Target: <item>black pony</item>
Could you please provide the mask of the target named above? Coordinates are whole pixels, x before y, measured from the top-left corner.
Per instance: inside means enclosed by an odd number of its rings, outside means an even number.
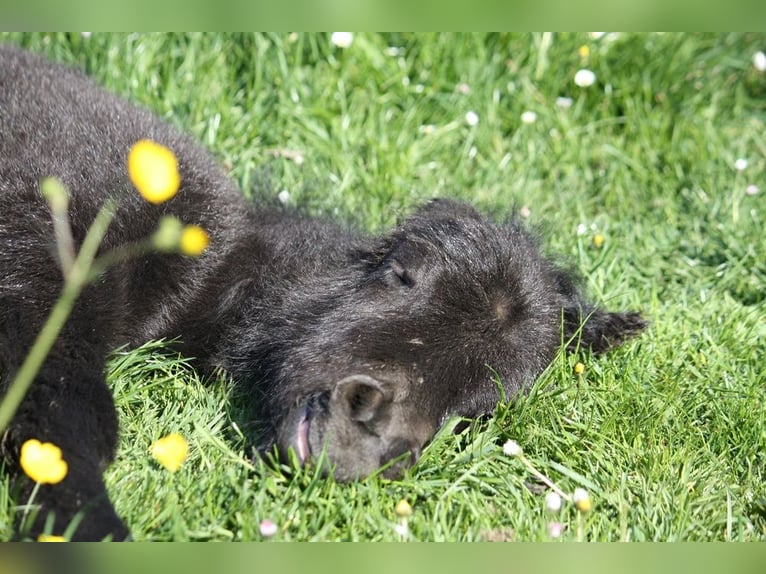
[[[509,396],[531,384],[567,339],[601,352],[639,331],[646,325],[637,313],[608,313],[586,302],[570,276],[541,255],[536,240],[516,222],[497,224],[462,202],[431,200],[389,232],[375,238],[285,210],[250,206],[204,148],[152,115],[108,93],[78,73],[14,48],[0,45],[0,388],[4,392],[63,287],[49,210],[38,188],[43,177],[58,176],[71,192],[69,215],[77,246],[108,196],[120,204],[103,244],[104,251],[151,236],[163,214],[206,228],[212,241],[202,257],[157,253],[127,260],[108,269],[86,288],[1,442],[10,470],[18,473],[19,446],[32,437],[59,445],[70,470],[58,485],[42,487],[36,500],[42,505],[38,530],[49,511],[55,512],[55,529],[62,530],[77,513],[85,512],[75,539],[126,538],[129,531],[111,507],[100,473],[114,455],[118,426],[111,395],[104,381],[104,361],[111,349],[159,338],[178,339],[181,352],[196,358],[200,369],[223,367],[254,400],[252,418],[262,426],[261,447],[294,452],[302,463],[324,451],[338,480],[350,480],[368,474],[396,458],[385,474],[393,475],[418,458],[419,452],[450,415],[476,417],[492,412],[499,398],[496,375]],[[145,137],[171,148],[178,157],[182,183],[178,196],[158,207],[141,200],[127,177],[126,156],[132,144]]]

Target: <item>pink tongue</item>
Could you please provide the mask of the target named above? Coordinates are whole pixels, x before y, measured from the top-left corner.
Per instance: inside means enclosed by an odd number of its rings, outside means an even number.
[[[309,422],[308,417],[304,417],[299,424],[297,435],[297,453],[301,463],[307,462],[310,453],[308,439]]]

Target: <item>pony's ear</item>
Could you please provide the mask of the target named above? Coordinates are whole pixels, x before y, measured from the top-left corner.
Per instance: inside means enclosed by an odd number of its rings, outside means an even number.
[[[590,348],[594,353],[600,353],[617,346],[641,332],[649,324],[638,312],[607,312],[591,306],[582,307],[577,306],[564,308],[564,333],[565,339],[568,343],[568,350],[572,351],[580,347]]]
[[[428,201],[419,208],[413,215],[412,219],[426,218],[431,221],[436,220],[454,220],[467,219],[481,221],[485,219],[483,215],[471,205],[465,202],[451,199],[440,198],[436,198]]]
[[[602,310],[586,301],[571,276],[557,269],[555,279],[556,287],[562,301],[564,338],[568,350],[573,351],[580,347],[587,347],[597,354],[617,346],[639,333],[647,327],[648,323],[638,312],[610,312]]]

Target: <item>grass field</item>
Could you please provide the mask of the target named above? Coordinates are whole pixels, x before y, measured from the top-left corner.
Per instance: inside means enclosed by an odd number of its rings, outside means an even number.
[[[306,470],[289,474],[253,461],[224,379],[205,386],[183,361],[167,359],[156,344],[113,358],[108,376],[123,420],[118,460],[106,473],[113,501],[138,540],[260,540],[263,518],[278,525],[273,540],[551,540],[550,522],[562,524],[561,540],[766,540],[766,240],[766,73],[755,68],[753,54],[766,48],[766,35],[585,34],[523,35],[355,35],[349,48],[334,46],[328,35],[78,35],[0,35],[0,41],[16,42],[83,68],[100,82],[192,132],[227,165],[245,193],[278,196],[315,213],[331,214],[374,231],[389,225],[419,202],[436,195],[462,197],[500,218],[516,210],[544,233],[548,252],[570,259],[583,275],[591,295],[611,308],[641,309],[653,323],[645,336],[604,357],[560,356],[527,396],[500,406],[493,420],[457,435],[444,431],[426,450],[420,463],[400,480],[371,479],[342,485]],[[569,493],[585,487],[594,504],[584,515],[567,502],[555,517],[546,510],[544,497],[525,460]],[[180,431],[191,443],[190,457],[178,473],[169,475],[147,454],[152,441],[171,431]],[[0,538],[7,539],[14,508],[5,478],[0,480]],[[413,506],[405,532],[394,508],[402,497]],[[573,81],[579,68],[595,72],[595,83],[581,88]],[[502,444],[512,438],[524,449],[524,459],[503,454]],[[586,366],[581,375],[572,370],[578,360]]]

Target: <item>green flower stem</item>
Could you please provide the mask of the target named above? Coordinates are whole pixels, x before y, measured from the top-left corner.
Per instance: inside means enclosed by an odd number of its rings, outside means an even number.
[[[40,488],[41,483],[36,481],[35,485],[25,506],[23,515],[20,524],[23,532],[31,528],[31,524],[27,524],[28,517],[33,507],[34,500]]]
[[[569,502],[572,502],[572,497],[559,488],[554,482],[541,472],[535,468],[535,467],[523,454],[518,456],[522,462],[533,475],[545,484],[552,490],[561,496],[561,498]]]
[[[102,274],[106,269],[119,262],[149,254],[156,250],[153,242],[149,239],[130,244],[121,246],[101,255],[94,261],[89,271],[88,281],[93,280]]]
[[[0,406],[0,433],[4,432],[17,410],[70,314],[77,299],[91,276],[90,271],[100,244],[115,213],[115,202],[110,200],[106,202],[97,215],[84,240],[79,253],[66,276],[61,294],[39,334],[9,387],[5,397]]]

